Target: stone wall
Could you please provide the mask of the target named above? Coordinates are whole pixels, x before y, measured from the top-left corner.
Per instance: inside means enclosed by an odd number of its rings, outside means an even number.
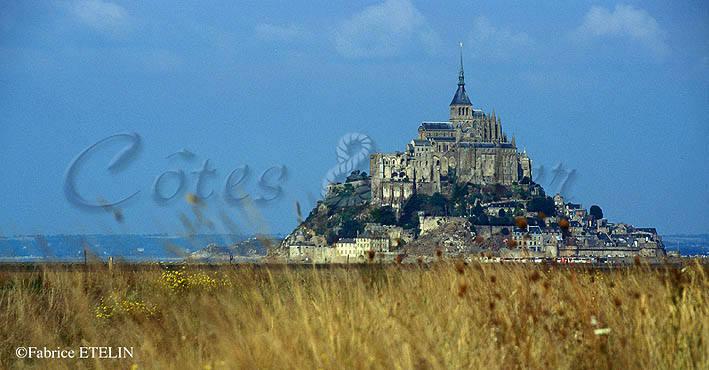
[[[508,233],[507,237],[511,239],[515,226],[513,225],[475,225],[476,234],[481,236],[487,239],[491,237],[495,234],[501,234],[503,231],[503,229],[506,229]]]

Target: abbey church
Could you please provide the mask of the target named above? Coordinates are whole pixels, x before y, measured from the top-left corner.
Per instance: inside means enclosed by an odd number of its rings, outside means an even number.
[[[489,115],[478,109],[474,109],[465,89],[462,54],[461,52],[458,86],[450,106],[448,122],[423,122],[418,129],[418,137],[408,143],[405,152],[379,153],[370,156],[371,191],[373,204],[381,206],[389,205],[398,210],[407,198],[416,193],[431,195],[442,190],[441,179],[463,183],[467,182],[484,185],[510,185],[525,178],[532,179],[532,163],[526,152],[518,153],[514,137],[509,142],[507,135],[503,132],[500,118],[495,115],[494,109]]]

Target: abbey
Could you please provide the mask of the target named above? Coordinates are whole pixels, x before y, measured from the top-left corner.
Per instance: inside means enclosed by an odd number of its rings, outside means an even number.
[[[500,118],[496,116],[494,111],[489,115],[478,109],[474,109],[465,89],[462,53],[461,51],[458,87],[450,105],[449,122],[423,122],[418,129],[418,137],[408,143],[405,152],[385,153],[377,153],[370,156],[370,167],[372,203],[379,206],[389,205],[398,210],[407,198],[416,193],[430,195],[443,190],[441,180],[486,185],[510,185],[525,178],[532,179],[532,163],[526,152],[518,153],[514,136],[509,142],[507,136],[503,131]]]

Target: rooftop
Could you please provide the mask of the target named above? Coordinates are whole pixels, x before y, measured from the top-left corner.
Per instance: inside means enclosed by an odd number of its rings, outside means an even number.
[[[453,126],[448,122],[423,122],[421,126],[424,130],[454,130]]]
[[[414,145],[419,146],[430,146],[432,145],[430,141],[428,140],[422,140],[414,139],[413,142]]]
[[[482,142],[459,142],[458,145],[460,147],[483,148],[491,148],[495,147],[508,148],[514,148],[514,146],[510,143],[504,143]]]
[[[542,232],[540,227],[538,226],[528,226],[527,230],[519,229],[521,228],[516,228],[514,229],[514,233],[519,234],[527,233],[528,234],[541,234]]]
[[[472,104],[468,96],[464,87],[464,85],[459,85],[458,88],[450,105],[466,105],[471,106]]]

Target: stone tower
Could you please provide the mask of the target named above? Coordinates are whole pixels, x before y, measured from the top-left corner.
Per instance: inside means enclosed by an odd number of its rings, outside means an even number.
[[[455,127],[459,127],[463,124],[472,121],[474,112],[471,102],[466,92],[465,87],[463,66],[462,47],[462,43],[460,43],[461,50],[460,51],[460,66],[458,78],[458,87],[450,106],[450,116],[449,120]]]

